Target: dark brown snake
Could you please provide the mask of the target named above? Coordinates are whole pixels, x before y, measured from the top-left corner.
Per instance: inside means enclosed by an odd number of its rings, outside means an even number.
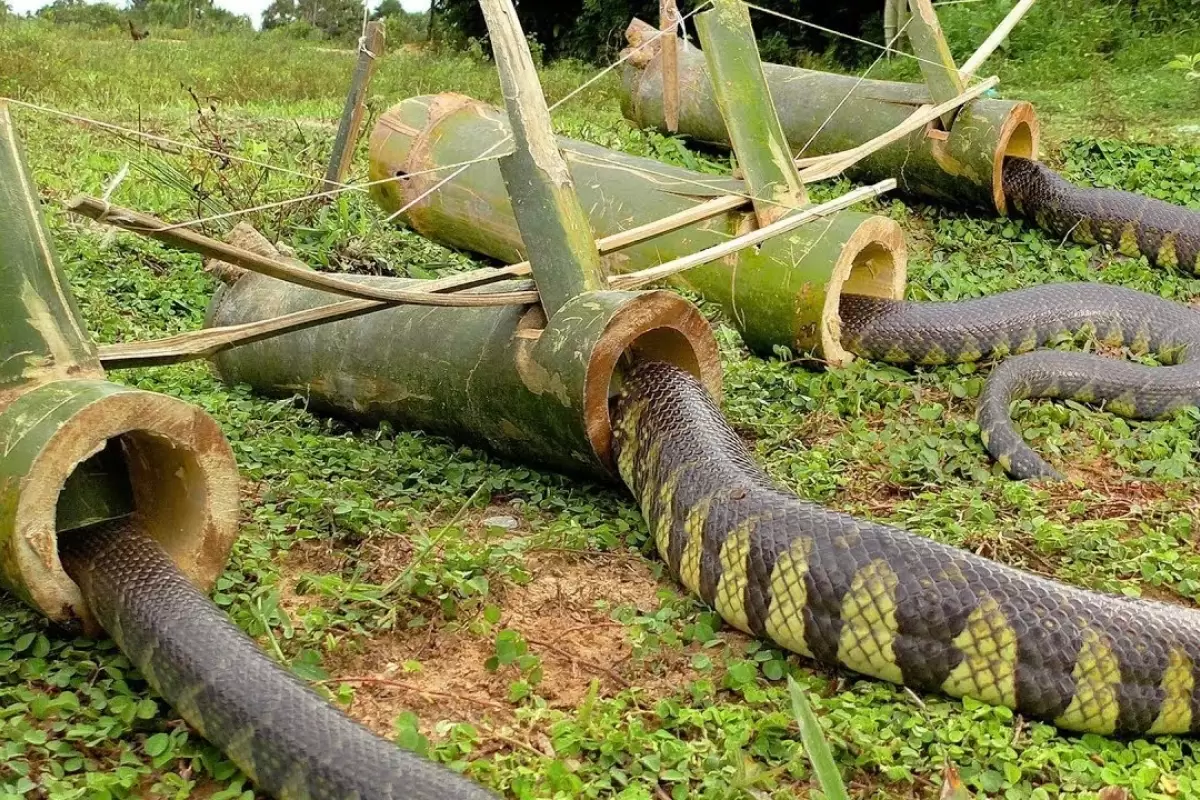
[[[156,691],[201,734],[230,757],[263,791],[283,800],[492,800],[496,796],[461,776],[381,738],[337,709],[269,656],[181,574],[160,546],[125,519],[60,535],[60,553],[65,569],[81,590],[93,614]]]
[[[1143,255],[1153,264],[1200,274],[1200,212],[1130,192],[1078,187],[1064,179],[1042,163],[1022,158],[1010,157],[1005,160],[1002,171],[1003,190],[1007,200],[1015,211],[1056,236],[1073,239],[1079,243],[1108,245],[1131,257]]]

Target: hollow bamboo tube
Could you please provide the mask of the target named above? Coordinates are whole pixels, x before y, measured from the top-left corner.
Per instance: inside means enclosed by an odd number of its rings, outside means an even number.
[[[841,346],[837,304],[842,290],[895,298],[903,295],[906,256],[902,232],[892,220],[855,212],[842,212],[727,258],[672,277],[671,284],[688,288],[721,305],[750,347],[768,355],[777,347],[816,352],[831,364],[845,364],[851,357]],[[696,173],[562,138],[558,140],[595,233],[605,238],[731,195],[746,195],[744,182]],[[409,98],[383,115],[373,131],[370,149],[372,177],[404,176],[481,149],[508,133],[502,116],[494,109],[458,94]],[[512,263],[523,260],[525,251],[499,170],[492,164],[477,164],[409,209],[405,220],[425,237]],[[605,256],[611,272],[623,274],[645,269],[706,248],[754,228],[754,215],[731,209]],[[400,208],[429,188],[423,175],[379,186],[373,197],[388,211]]]
[[[54,621],[81,620],[86,632],[99,633],[77,588],[62,569],[57,552],[58,531],[130,514],[165,547],[186,574],[200,587],[210,587],[222,569],[236,534],[238,503],[236,467],[231,450],[215,422],[201,410],[175,399],[106,382],[93,344],[87,336],[43,220],[37,193],[6,107],[0,103],[0,309],[6,312],[0,322],[0,584]]]
[[[859,162],[846,172],[850,179],[871,182],[896,177],[901,192],[920,198],[960,206],[982,206],[1007,212],[1000,173],[1006,154],[1036,159],[1039,128],[1035,111],[1028,102],[981,98],[961,108],[946,139],[930,137],[927,128],[916,131]],[[885,133],[905,121],[918,108],[933,101],[924,85],[872,80],[766,63],[763,70],[793,155],[803,158],[847,151]],[[728,147],[730,139],[714,97],[702,52],[681,42],[678,58],[680,91],[679,132],[695,140]],[[624,64],[622,102],[624,116],[639,126],[664,130],[661,67],[655,43],[649,43]],[[640,44],[656,29],[636,19],[626,33],[632,43]]]
[[[270,396],[301,396],[310,408],[373,424],[386,420],[397,426],[443,434],[537,466],[611,479],[611,429],[608,413],[609,392],[619,360],[629,352],[669,361],[699,376],[716,397],[721,393],[720,360],[709,324],[694,306],[672,292],[600,291],[576,296],[547,321],[540,307],[454,308],[393,307],[364,316],[290,333],[223,352],[214,359],[218,373],[226,382],[247,384]],[[210,306],[207,325],[225,327],[297,312],[329,302],[323,293],[249,274],[219,292]],[[409,286],[416,281],[358,276],[352,279],[380,286]]]

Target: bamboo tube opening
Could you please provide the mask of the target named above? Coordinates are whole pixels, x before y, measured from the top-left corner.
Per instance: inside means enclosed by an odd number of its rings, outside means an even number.
[[[167,396],[118,388],[115,392],[103,394],[89,402],[49,436],[25,474],[13,517],[14,537],[9,549],[16,571],[16,588],[38,609],[58,623],[77,619],[90,636],[100,632],[77,587],[64,571],[58,556],[57,511],[63,485],[79,466],[113,442],[123,457],[133,495],[134,516],[141,529],[158,541],[192,582],[207,591],[223,569],[237,533],[238,501],[237,469],[231,450],[216,422],[201,410]],[[88,382],[84,390],[107,385]]]
[[[1005,158],[1011,156],[1037,160],[1040,132],[1040,126],[1033,106],[1028,103],[1021,103],[1016,106],[1006,120],[998,138],[998,142],[994,158],[992,184],[995,207],[1000,214],[1007,214],[1007,203],[1003,185],[1003,166]]]
[[[692,303],[669,290],[642,291],[624,305],[611,320],[590,355],[584,391],[584,423],[588,438],[600,462],[610,469],[615,469],[612,448],[612,427],[609,402],[617,387],[619,364],[637,360],[658,360],[668,362],[697,376],[715,399],[720,400],[722,393],[722,370],[717,343],[709,323]]]
[[[822,315],[821,336],[822,355],[830,366],[843,366],[853,360],[854,356],[843,348],[841,341],[840,301],[843,294],[854,294],[900,300],[904,297],[907,275],[907,252],[903,232],[892,221],[885,218],[872,217],[857,230],[846,243],[834,268],[827,288]]]

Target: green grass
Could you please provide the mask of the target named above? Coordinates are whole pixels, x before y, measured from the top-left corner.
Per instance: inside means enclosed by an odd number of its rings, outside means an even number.
[[[379,730],[514,797],[745,798],[817,796],[787,680],[804,689],[852,798],[937,797],[948,762],[974,794],[1010,798],[1094,797],[1109,785],[1142,799],[1200,794],[1200,755],[1189,740],[1125,741],[1069,736],[1001,709],[928,696],[812,666],[730,631],[662,574],[639,513],[624,492],[567,480],[421,433],[351,426],[217,382],[203,364],[117,373],[116,379],[195,402],[218,418],[233,445],[246,486],[241,537],[214,597],[236,622],[283,658]],[[1156,423],[1131,423],[1074,404],[1022,403],[1017,421],[1053,461],[1076,467],[1085,485],[1047,488],[1011,482],[989,461],[971,416],[987,367],[909,371],[868,363],[826,372],[749,357],[729,327],[718,328],[727,371],[727,413],[773,476],[802,496],[1088,587],[1200,603],[1198,413]],[[0,92],[318,175],[322,172],[352,58],[311,45],[232,37],[134,44],[11,24],[0,26]],[[0,598],[0,797],[250,797],[245,779],[158,700],[111,643],[73,639],[5,595]],[[101,343],[159,336],[200,327],[213,284],[194,256],[67,218],[55,203],[78,191],[98,193],[126,161],[132,170],[112,199],[175,220],[297,196],[312,187],[306,180],[195,154],[175,155],[30,111],[16,110],[59,249],[90,329]],[[1165,40],[1055,82],[1055,53],[996,63],[1007,95],[1037,99],[1053,148],[1049,158],[1071,178],[1136,189],[1200,208],[1200,152],[1181,146],[1171,127],[1197,118],[1195,85],[1163,68],[1176,42]],[[875,207],[904,225],[911,245],[910,297],[949,300],[1055,280],[1108,280],[1190,303],[1200,295],[1200,280],[1100,251],[1061,244],[1022,224],[890,199]],[[423,276],[470,266],[469,260],[381,222],[382,215],[360,194],[323,206],[307,204],[251,215],[250,220],[322,267]],[[491,65],[466,55],[398,53],[385,59],[372,93],[373,113],[410,94],[456,89],[495,102],[499,89]],[[716,170],[719,162],[622,123],[611,77],[555,115],[562,132],[612,147]],[[558,65],[543,73],[550,99],[561,98],[592,73],[581,65]],[[1161,117],[1151,116],[1137,86],[1169,98]],[[408,685],[406,691],[337,678],[379,677]],[[516,519],[518,536],[482,521],[498,515]],[[1101,108],[1087,89],[1110,85],[1113,105]]]

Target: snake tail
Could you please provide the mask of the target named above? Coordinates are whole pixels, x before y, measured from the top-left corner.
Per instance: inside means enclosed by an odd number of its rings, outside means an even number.
[[[951,302],[911,302],[852,295],[843,296],[840,308],[844,346],[858,356],[897,364],[936,365],[1004,358],[987,379],[976,411],[982,438],[991,456],[1011,475],[1019,479],[1059,479],[1063,477],[1028,445],[1010,416],[1012,402],[1029,398],[1067,399],[1094,405],[1132,419],[1161,419],[1183,408],[1200,405],[1200,313],[1173,301],[1122,287],[1087,283],[1062,283],[1031,287],[983,298]],[[1081,342],[1091,341],[1156,357],[1167,366],[1153,367],[1085,353],[1038,349],[1064,338]]]
[[[1116,190],[1078,187],[1063,178],[1042,163],[1019,157],[1007,157],[1002,168],[1002,184],[1006,199],[1015,211],[1055,235],[1088,245],[1103,244],[1111,246],[1131,257],[1143,255],[1153,264],[1200,274],[1200,212],[1134,193]]]
[[[1106,734],[1179,734],[1200,732],[1200,612],[1183,607],[1091,592],[1039,577],[883,524],[862,520],[809,503],[777,488],[757,464],[697,379],[673,366],[649,361],[629,370],[613,407],[615,452],[622,477],[640,503],[659,552],[674,576],[734,627],[815,661],[910,687],[1004,706],[1068,730]]]
[[[76,582],[95,617],[154,688],[191,725],[235,762],[262,790],[281,800],[481,800],[496,797],[462,776],[379,737],[338,710],[266,654],[181,574],[160,546],[125,519],[60,535],[60,555],[66,572]]]

